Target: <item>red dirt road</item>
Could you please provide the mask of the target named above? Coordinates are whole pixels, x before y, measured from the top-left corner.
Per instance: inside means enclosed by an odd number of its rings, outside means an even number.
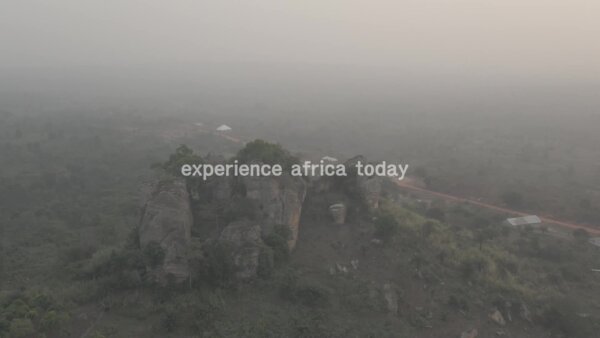
[[[461,202],[471,204],[480,207],[499,212],[517,216],[524,216],[530,214],[519,211],[497,206],[482,202],[462,197],[447,194],[430,190],[405,183],[394,178],[393,180],[397,186],[403,189],[411,190],[441,198],[448,201],[457,202]],[[540,215],[539,217],[544,223],[553,224],[561,227],[573,229],[585,229],[589,234],[600,235],[600,229],[592,226],[572,223],[565,221],[558,220]]]

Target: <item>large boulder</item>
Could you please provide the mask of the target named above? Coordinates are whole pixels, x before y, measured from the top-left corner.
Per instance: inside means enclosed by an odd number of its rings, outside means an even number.
[[[490,319],[497,324],[501,326],[505,326],[506,324],[506,322],[503,315],[502,314],[499,310],[495,309],[489,316]]]
[[[232,177],[226,176],[215,176],[208,179],[206,186],[211,193],[212,193],[211,198],[214,200],[222,202],[231,199],[233,192],[233,182]],[[222,164],[228,163],[224,156],[218,154],[210,153],[204,157],[204,163],[213,165]]]
[[[375,210],[379,208],[379,202],[381,197],[382,185],[382,178],[374,176],[373,177],[359,176],[357,180],[357,185],[363,199],[367,206],[371,210]]]
[[[346,211],[346,206],[342,203],[336,203],[338,204],[334,204],[329,207],[329,211],[335,224],[344,224],[345,222],[347,210]]]
[[[237,221],[231,223],[224,228],[220,236],[219,241],[224,244],[232,250],[233,260],[236,270],[236,277],[242,280],[256,277],[260,262],[260,256],[263,246],[263,242],[261,238],[261,227],[256,224],[250,223],[246,221]]]
[[[478,335],[478,330],[475,328],[469,330],[462,332],[460,338],[476,338]]]
[[[285,174],[279,177],[263,177],[249,176],[243,178],[243,182],[246,192],[246,197],[256,201],[263,219],[262,226],[262,230],[264,234],[270,233],[275,225],[285,225],[290,231],[290,237],[288,241],[288,246],[290,250],[294,248],[298,237],[300,217],[303,203],[306,193],[306,184],[302,178]]]
[[[376,176],[360,176],[356,175],[356,186],[361,197],[369,209],[370,210],[375,210],[379,208],[379,202],[381,197],[383,178]],[[356,166],[359,161],[363,164],[368,163],[365,157],[361,155],[358,155],[346,161],[345,164],[348,173],[356,172]]]
[[[159,182],[145,205],[139,229],[139,236],[140,246],[143,250],[152,245],[158,244],[164,252],[164,258],[161,265],[154,268],[154,273],[158,281],[164,284],[170,278],[174,278],[177,283],[188,278],[190,273],[187,256],[187,251],[190,241],[193,220],[189,197],[184,180],[178,179]]]

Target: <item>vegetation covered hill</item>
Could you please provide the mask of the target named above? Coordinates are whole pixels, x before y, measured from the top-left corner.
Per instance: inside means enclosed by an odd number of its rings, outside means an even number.
[[[299,236],[293,252],[286,245],[290,233],[278,226],[264,236],[256,278],[239,280],[229,246],[210,240],[236,218],[259,222],[262,217],[237,184],[232,184],[233,199],[222,200],[202,192],[214,188],[214,181],[203,184],[188,182],[195,212],[189,251],[191,278],[183,283],[157,283],[149,273],[165,259],[161,246],[140,247],[137,228],[145,196],[145,183],[173,172],[179,162],[210,160],[209,151],[249,161],[296,161],[283,147],[262,141],[243,148],[204,131],[138,117],[76,118],[52,119],[7,117],[0,126],[0,154],[11,161],[2,163],[0,187],[0,221],[2,225],[0,304],[0,337],[416,337],[456,337],[477,331],[478,337],[593,337],[600,329],[600,279],[596,270],[600,252],[586,241],[585,234],[564,235],[533,228],[510,228],[500,225],[504,215],[490,214],[468,206],[421,200],[384,185],[378,210],[369,210],[350,180],[336,180],[326,189],[310,186],[301,211]],[[327,208],[337,202],[348,207],[345,222],[336,225]]]

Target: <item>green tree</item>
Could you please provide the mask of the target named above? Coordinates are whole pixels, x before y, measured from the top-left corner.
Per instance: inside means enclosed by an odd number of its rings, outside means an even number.
[[[160,167],[168,173],[175,176],[181,176],[181,167],[185,164],[198,164],[202,163],[202,158],[194,153],[192,149],[187,146],[182,144],[176,149],[175,153],[171,154],[166,162],[162,164],[158,165]]]
[[[22,337],[26,337],[34,334],[35,332],[34,326],[31,320],[27,318],[17,318],[13,319],[10,325],[10,337],[18,338]]]
[[[589,240],[590,236],[589,232],[584,229],[578,228],[579,229],[575,229],[572,233],[573,237],[579,242],[586,242]]]
[[[244,148],[237,153],[236,158],[240,163],[247,163],[255,161],[270,165],[279,164],[286,169],[290,169],[292,165],[300,162],[297,158],[293,156],[279,144],[270,143],[260,139],[258,139],[246,144]]]

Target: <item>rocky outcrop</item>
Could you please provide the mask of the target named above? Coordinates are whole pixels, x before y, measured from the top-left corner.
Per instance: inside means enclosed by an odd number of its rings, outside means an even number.
[[[388,312],[396,314],[398,313],[398,295],[395,288],[392,284],[386,282],[383,286],[383,295]]]
[[[335,224],[343,224],[345,223],[346,215],[346,206],[342,203],[336,203],[338,204],[334,204],[329,207],[329,211]]]
[[[366,205],[371,210],[375,210],[379,208],[379,202],[381,197],[383,178],[376,176],[356,176],[356,184],[358,191]],[[362,155],[358,155],[345,162],[345,166],[347,167],[347,172],[352,173],[356,172],[356,165],[359,161],[363,164],[368,164],[367,160]]]
[[[533,321],[531,312],[525,303],[521,303],[519,310],[519,312],[520,318],[521,318],[526,321],[531,322]]]
[[[139,235],[140,247],[144,250],[148,245],[158,244],[164,252],[164,258],[161,265],[154,269],[154,274],[159,282],[166,283],[170,275],[177,281],[182,281],[189,277],[190,272],[187,257],[187,250],[190,242],[191,228],[193,221],[188,192],[184,180],[173,179],[159,183],[145,205],[139,229]]]
[[[496,309],[496,310],[493,311],[489,316],[492,321],[501,326],[507,325],[505,320],[504,317],[500,311]]]
[[[244,177],[243,182],[246,192],[246,197],[256,201],[263,219],[262,226],[263,234],[267,234],[272,230],[274,225],[284,225],[289,229],[291,234],[288,243],[289,248],[294,249],[298,235],[300,218],[302,207],[306,193],[306,184],[302,178],[284,174],[283,176],[277,177]]]
[[[379,202],[381,197],[382,185],[382,177],[372,177],[358,176],[357,182],[358,188],[367,206],[371,210],[375,210],[379,208]]]
[[[478,330],[475,328],[469,330],[462,332],[460,338],[476,338],[478,335]]]
[[[233,182],[232,177],[226,176],[215,176],[208,179],[206,183],[206,187],[211,193],[210,198],[217,201],[221,202],[229,200],[233,194]],[[214,165],[221,164],[225,164],[227,161],[224,156],[212,153],[208,153],[204,158],[204,163]]]
[[[224,244],[232,250],[233,260],[236,270],[236,277],[241,280],[250,279],[257,276],[260,260],[260,256],[263,245],[261,237],[261,228],[259,225],[250,223],[246,221],[239,221],[231,223],[224,228],[220,236],[219,241]]]

